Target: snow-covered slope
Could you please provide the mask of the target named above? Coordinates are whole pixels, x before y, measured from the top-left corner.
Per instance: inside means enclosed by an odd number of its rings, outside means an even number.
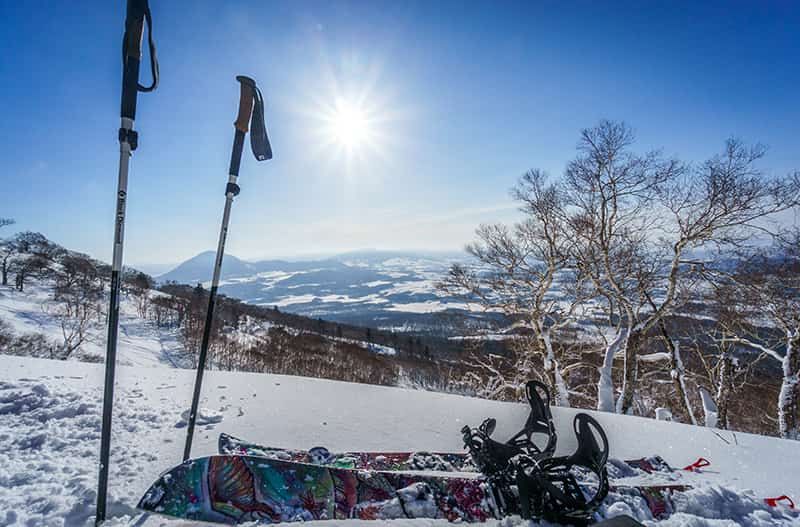
[[[188,365],[182,358],[184,347],[180,341],[177,329],[159,328],[151,321],[141,318],[136,312],[135,304],[123,294],[120,305],[120,322],[118,348],[118,364],[134,366],[163,366],[184,367]],[[63,342],[62,330],[55,312],[57,306],[52,302],[53,290],[51,283],[45,282],[41,284],[32,284],[27,286],[24,292],[19,292],[7,287],[0,287],[0,322],[6,323],[16,335],[41,334],[56,344]],[[86,340],[81,346],[80,351],[75,358],[83,360],[102,360],[105,355],[106,335],[105,316],[101,316],[89,327]],[[160,294],[151,290],[151,294]]]
[[[210,371],[206,377],[202,406],[221,414],[222,421],[201,425],[195,437],[194,455],[212,454],[220,431],[278,446],[310,447],[321,444],[333,450],[355,449],[388,450],[461,450],[460,428],[465,424],[476,425],[489,415],[498,419],[498,436],[509,435],[521,426],[527,416],[526,406],[435,393],[286,376]],[[88,525],[94,508],[102,390],[103,366],[95,364],[0,356],[0,525]],[[712,467],[699,475],[683,473],[680,480],[700,488],[686,493],[669,525],[772,525],[800,523],[797,517],[763,505],[762,497],[785,494],[800,499],[800,443],[764,437],[607,414],[594,414],[608,432],[612,457],[628,458],[660,453],[672,465],[684,466],[702,455],[712,461]],[[116,518],[112,524],[162,525],[160,518],[140,517],[134,507],[143,492],[160,472],[180,461],[185,433],[180,415],[189,406],[193,371],[168,368],[119,367],[111,463],[110,514]],[[570,428],[574,410],[554,409],[559,435],[559,452],[568,452],[576,446]],[[390,524],[420,526],[437,522],[418,520]],[[707,522],[700,516],[727,521]]]

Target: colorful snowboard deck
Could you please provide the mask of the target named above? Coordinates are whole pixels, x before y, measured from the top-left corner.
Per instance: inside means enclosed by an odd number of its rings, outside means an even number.
[[[492,486],[481,477],[438,476],[400,471],[359,470],[273,459],[257,456],[224,455],[206,457],[188,461],[164,473],[147,491],[138,506],[141,510],[191,520],[235,524],[257,520],[267,523],[332,519],[357,519],[438,518],[454,521],[481,522],[505,514],[499,509]],[[612,486],[611,492],[619,495],[645,499],[656,517],[666,517],[672,512],[670,496],[672,492],[689,490],[685,485],[664,486]]]
[[[441,518],[456,521],[478,522],[501,516],[489,485],[479,478],[419,475],[396,471],[367,471],[316,465],[252,456],[230,456],[211,456],[188,461],[166,472],[148,489],[138,506],[142,510],[188,519],[233,524],[257,520],[271,523],[302,520],[345,519]]]
[[[344,468],[374,470],[403,470],[461,472],[479,472],[467,452],[378,452],[356,451],[333,453],[323,447],[315,447],[308,450],[274,447],[246,441],[222,432],[218,439],[218,453],[222,455],[247,455]],[[651,456],[637,459],[623,461],[625,470],[633,469],[642,474],[674,474],[678,472],[659,456]],[[610,475],[614,477],[614,472],[610,470]],[[624,475],[630,477],[632,473]]]
[[[392,452],[366,452],[360,451],[332,453],[323,447],[316,447],[309,450],[289,449],[267,446],[242,440],[221,432],[218,442],[219,453],[229,455],[246,455],[343,468],[387,471],[398,470],[417,470],[459,472],[478,472],[468,453]],[[665,518],[672,513],[671,497],[674,492],[682,492],[692,488],[687,485],[676,484],[671,481],[665,484],[625,485],[611,485],[611,493],[644,498],[654,518]],[[658,455],[643,458],[618,462],[622,468],[610,471],[622,477],[629,477],[637,475],[630,470],[637,471],[640,475],[658,473],[666,475],[672,480],[676,478],[675,470]]]

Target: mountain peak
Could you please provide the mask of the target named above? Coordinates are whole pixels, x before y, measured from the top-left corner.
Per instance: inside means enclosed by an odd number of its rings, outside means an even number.
[[[173,281],[181,283],[186,283],[205,282],[210,280],[212,276],[214,263],[216,256],[216,251],[208,250],[199,253],[193,257],[183,262],[173,269],[157,277],[160,282]],[[254,269],[252,264],[246,262],[231,254],[225,254],[223,261],[223,268],[226,276],[241,276],[253,273]]]

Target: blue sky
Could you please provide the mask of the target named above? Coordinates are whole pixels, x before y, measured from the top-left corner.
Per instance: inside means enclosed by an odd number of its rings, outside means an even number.
[[[228,252],[246,258],[308,254],[369,247],[382,248],[459,249],[479,222],[514,220],[516,213],[507,191],[521,173],[534,166],[558,175],[574,152],[579,130],[605,118],[625,120],[636,129],[642,149],[657,147],[688,160],[700,160],[715,152],[729,135],[770,145],[765,167],[777,173],[800,167],[800,68],[796,67],[800,51],[800,5],[789,3],[568,2],[204,1],[151,0],[162,78],[156,93],[140,95],[137,122],[141,145],[132,159],[125,257],[127,263],[174,263],[216,245],[238,96],[237,73],[255,77],[264,92],[274,160],[258,164],[248,153],[241,170],[242,193],[234,204]],[[69,247],[109,260],[118,156],[117,138],[124,1],[53,1],[4,2],[0,8],[0,105],[1,215],[16,218],[19,229],[36,230]],[[368,139],[347,149],[330,136],[332,108],[339,103],[358,108],[368,122]]]

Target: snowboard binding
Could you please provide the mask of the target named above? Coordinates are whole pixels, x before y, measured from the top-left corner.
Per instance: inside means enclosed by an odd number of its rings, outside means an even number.
[[[534,460],[541,460],[551,457],[555,450],[557,438],[549,406],[550,395],[546,385],[538,381],[531,380],[526,385],[526,394],[531,410],[524,427],[507,441],[502,443],[491,438],[496,426],[496,420],[492,418],[486,419],[477,429],[466,426],[461,430],[464,440],[464,446],[469,452],[477,468],[490,479],[495,477],[502,478],[506,475],[510,461],[517,456],[522,455]],[[541,447],[533,441],[534,434],[547,436],[545,444]]]
[[[578,443],[576,451],[569,456],[538,458],[521,455],[513,459],[510,465],[515,480],[519,498],[519,514],[526,519],[532,518],[578,525],[590,523],[592,515],[608,494],[609,486],[606,464],[609,451],[608,441],[605,433],[597,421],[588,415],[581,413],[575,416],[573,427]],[[582,483],[578,484],[577,473]]]

